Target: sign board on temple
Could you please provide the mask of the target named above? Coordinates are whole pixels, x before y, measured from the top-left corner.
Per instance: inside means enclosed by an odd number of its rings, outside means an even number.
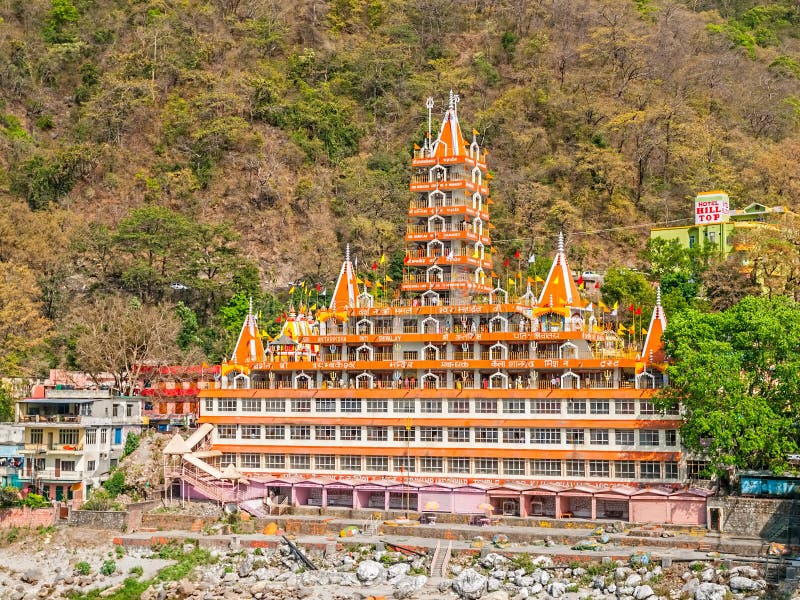
[[[695,200],[695,225],[702,225],[726,222],[729,220],[730,213],[729,196],[723,192],[709,192],[698,195]]]

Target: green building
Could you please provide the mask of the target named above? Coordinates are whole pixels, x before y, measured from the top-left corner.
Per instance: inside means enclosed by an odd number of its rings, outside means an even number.
[[[768,207],[758,203],[753,203],[740,210],[731,209],[728,195],[721,191],[699,193],[695,200],[695,224],[651,229],[650,239],[677,240],[683,247],[692,248],[699,245],[716,247],[722,255],[726,256],[736,249],[736,234],[752,228],[776,228],[784,216],[791,214],[790,210],[783,206]]]

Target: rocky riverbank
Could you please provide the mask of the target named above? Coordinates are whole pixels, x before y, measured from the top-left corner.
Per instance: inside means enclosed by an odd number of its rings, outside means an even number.
[[[173,544],[158,548],[116,548],[108,542],[73,549],[61,543],[47,544],[35,538],[40,548],[20,546],[15,561],[4,548],[5,567],[0,567],[0,600],[26,600],[30,598],[81,598],[93,588],[103,598],[115,599],[140,597],[144,600],[231,600],[236,599],[283,600],[306,598],[325,600],[360,600],[369,597],[470,600],[524,600],[528,598],[576,600],[753,600],[764,595],[767,587],[760,571],[749,564],[727,568],[720,560],[698,561],[665,567],[650,561],[648,555],[633,555],[628,561],[603,560],[557,565],[551,557],[520,554],[505,556],[499,552],[463,554],[454,557],[446,577],[430,577],[429,557],[407,556],[368,544],[345,546],[330,543],[325,551],[316,549],[307,553],[316,570],[302,564],[287,545],[273,548],[201,550],[193,543]]]

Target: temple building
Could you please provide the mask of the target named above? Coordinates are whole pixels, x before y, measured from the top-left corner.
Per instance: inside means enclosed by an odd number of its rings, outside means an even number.
[[[276,339],[263,337],[252,309],[228,361],[222,365],[217,388],[200,391],[199,430],[186,440],[176,436],[167,448],[166,477],[181,481],[181,493],[220,500],[234,498],[245,505],[268,495],[290,505],[413,510],[433,506],[445,512],[478,513],[489,503],[498,514],[625,519],[630,521],[704,523],[705,493],[683,487],[687,474],[681,452],[678,411],[659,411],[652,398],[667,383],[661,337],[667,323],[659,298],[644,336],[644,323],[632,332],[621,329],[609,313],[585,301],[568,265],[565,236],[559,235],[551,269],[541,286],[534,281],[495,276],[492,251],[489,177],[485,151],[474,136],[468,142],[459,126],[458,97],[452,94],[437,134],[429,134],[412,158],[404,275],[398,296],[383,298],[360,283],[347,248],[330,305],[314,313],[304,310],[290,313]]]

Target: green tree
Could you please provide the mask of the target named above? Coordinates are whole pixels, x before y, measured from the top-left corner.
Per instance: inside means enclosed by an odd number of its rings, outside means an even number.
[[[680,402],[686,423],[681,428],[682,441],[689,450],[707,456],[713,471],[721,475],[732,468],[784,470],[787,464],[787,454],[798,452],[798,394],[800,387],[800,306],[788,298],[747,297],[724,312],[710,314],[691,309],[671,317],[665,337],[665,348],[673,363],[668,369],[671,385],[660,394],[660,401],[666,404]]]
[[[628,269],[612,267],[606,273],[601,290],[603,299],[609,307],[618,302],[620,311],[630,305],[649,307],[653,305],[655,300],[655,291],[642,273]]]
[[[6,385],[0,383],[0,422],[14,422],[15,402],[11,392]]]

